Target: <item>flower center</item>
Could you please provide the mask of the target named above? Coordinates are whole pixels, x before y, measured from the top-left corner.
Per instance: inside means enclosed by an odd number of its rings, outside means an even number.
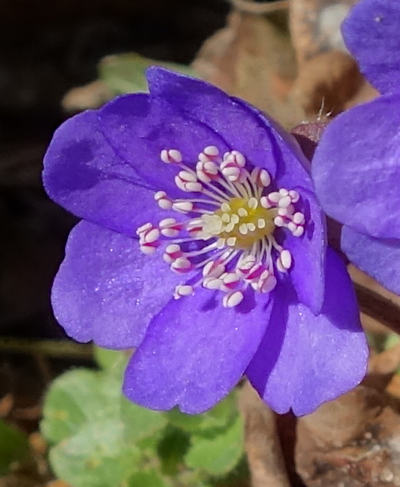
[[[295,191],[282,188],[278,190],[266,190],[272,186],[271,177],[266,169],[254,168],[249,173],[244,155],[235,150],[220,156],[218,147],[208,146],[199,155],[195,170],[183,162],[182,154],[177,149],[166,149],[161,152],[161,162],[175,165],[180,169],[175,178],[175,185],[185,193],[190,193],[190,197],[173,199],[163,191],[156,192],[154,198],[162,209],[171,210],[184,215],[184,219],[166,218],[155,225],[148,222],[137,229],[141,251],[147,254],[153,254],[165,239],[170,241],[165,247],[163,258],[175,273],[188,274],[187,281],[176,287],[174,297],[178,299],[194,293],[196,288],[201,285],[206,288],[224,292],[222,303],[226,307],[238,306],[244,297],[244,292],[250,285],[256,292],[270,293],[278,283],[274,272],[286,273],[292,266],[292,256],[275,238],[276,228],[283,228],[297,238],[303,236],[305,220],[303,213],[295,210],[300,195]]]
[[[221,239],[221,244],[226,245],[238,249],[249,249],[258,241],[273,234],[275,228],[274,219],[277,215],[277,209],[267,209],[261,206],[260,202],[257,198],[253,197],[247,199],[236,197],[221,205],[220,209],[215,212],[211,215],[206,214],[202,216],[203,231],[207,234]]]

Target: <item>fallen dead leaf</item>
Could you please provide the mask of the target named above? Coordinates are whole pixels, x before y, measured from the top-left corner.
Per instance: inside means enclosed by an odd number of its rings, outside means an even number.
[[[299,419],[297,429],[296,462],[297,470],[308,487],[333,487],[400,486],[400,426],[399,403],[386,395],[364,386],[360,386],[349,393],[323,405],[314,413]]]
[[[289,93],[296,75],[296,65],[294,53],[289,36],[286,10],[279,10],[266,15],[259,15],[236,10],[229,15],[226,27],[216,33],[204,43],[193,63],[194,69],[203,77],[231,94],[242,98],[267,112],[288,129],[304,120],[304,112],[288,98]]]

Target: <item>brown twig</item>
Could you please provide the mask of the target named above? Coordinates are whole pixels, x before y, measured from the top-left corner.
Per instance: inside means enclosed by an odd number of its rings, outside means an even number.
[[[359,305],[362,311],[369,316],[377,320],[395,332],[400,334],[400,306],[390,299],[375,291],[358,283],[354,283],[358,299]]]
[[[280,10],[287,9],[289,6],[289,0],[280,0],[270,3],[257,3],[250,0],[231,0],[233,5],[239,10],[249,13],[260,15],[266,14]]]
[[[258,396],[249,383],[246,383],[240,393],[239,402],[239,406],[243,416],[245,425],[245,446],[252,482],[252,487],[289,487],[290,485],[283,458],[274,414]]]

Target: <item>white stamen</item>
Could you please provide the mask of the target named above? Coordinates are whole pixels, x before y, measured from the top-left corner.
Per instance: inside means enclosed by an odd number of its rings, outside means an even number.
[[[178,285],[177,287],[176,285],[174,296],[175,299],[180,299],[178,298],[189,296],[194,294],[194,290],[192,286],[188,285]]]
[[[246,224],[244,223],[239,226],[239,231],[242,235],[246,235],[248,233],[248,229]]]
[[[275,277],[276,276],[271,275],[263,282],[259,288],[260,291],[264,293],[267,293],[271,291],[276,287],[277,281]]]
[[[137,228],[136,233],[138,235],[139,235],[147,231],[148,230],[149,230],[154,226],[150,223],[145,223],[145,224]]]
[[[239,283],[241,279],[241,277],[234,272],[229,272],[231,273],[226,273],[222,278],[222,289],[226,291],[230,291],[236,288]]]
[[[253,267],[255,265],[256,259],[254,255],[248,255],[245,257],[240,259],[238,264],[237,266],[237,270],[241,273],[246,275]]]
[[[173,203],[172,208],[176,211],[184,213],[190,212],[192,211],[194,206],[192,202],[188,201],[178,201]]]
[[[273,192],[269,193],[267,197],[268,197],[269,201],[273,203],[278,203],[282,195],[281,196],[280,192]]]
[[[226,244],[230,247],[234,247],[236,243],[237,239],[236,237],[230,237],[226,240]]]
[[[215,261],[209,261],[204,267],[202,272],[204,277],[212,277],[219,278],[225,271],[225,266]]]
[[[267,187],[269,186],[271,182],[271,178],[267,170],[258,168],[254,168],[251,174],[253,180],[258,186],[263,187]]]
[[[220,289],[222,282],[220,279],[213,277],[208,277],[204,279],[203,280],[203,287],[207,288],[208,289]]]
[[[223,238],[219,238],[217,241],[217,249],[223,249],[225,245],[225,239]]]
[[[190,260],[185,257],[180,257],[171,263],[171,269],[178,273],[184,273],[189,271],[192,267]]]
[[[217,147],[215,146],[207,146],[203,151],[207,156],[214,157],[219,155],[219,151]]]
[[[252,209],[256,209],[258,206],[258,200],[256,198],[252,197],[248,200],[248,207]]]
[[[303,213],[298,212],[293,215],[293,222],[297,224],[303,224],[305,220],[304,215]]]
[[[168,164],[171,163],[178,163],[182,162],[182,156],[181,152],[175,149],[173,149],[167,150],[165,149],[161,151],[160,157],[162,161],[163,162]]]
[[[267,209],[270,208],[271,208],[271,204],[268,199],[268,197],[264,196],[262,198],[261,196],[260,202],[261,206]]]
[[[281,253],[279,258],[282,265],[285,270],[286,268],[286,270],[290,268],[292,263],[292,258],[291,253],[287,250],[283,250]]]
[[[196,173],[199,180],[207,184],[214,180],[218,178],[218,167],[216,163],[212,161],[199,161],[196,166]]]
[[[233,292],[228,294],[224,296],[223,301],[223,306],[229,308],[234,307],[240,304],[242,301],[244,297],[242,292],[240,291],[235,291]]]
[[[221,206],[221,210],[224,212],[228,212],[232,209],[231,208],[228,203],[223,203]]]
[[[281,208],[286,208],[291,204],[291,200],[290,196],[284,196],[279,200],[278,205]]]
[[[293,236],[298,237],[302,236],[304,233],[304,228],[305,227],[299,226],[293,231],[292,232]]]
[[[159,226],[162,235],[168,237],[173,237],[177,236],[180,232],[182,225],[176,222],[177,221],[173,218],[167,218],[160,221]]]
[[[173,205],[173,202],[167,195],[164,191],[159,191],[155,193],[154,198],[157,202],[160,208],[167,210],[171,209]]]
[[[200,279],[193,284],[177,285],[174,294],[175,299],[193,294],[196,287],[202,284],[206,288],[224,291],[223,307],[236,307],[244,298],[244,290],[250,287],[258,292],[267,293],[272,291],[278,283],[273,271],[286,272],[293,266],[291,253],[280,245],[274,237],[272,224],[291,232],[293,236],[300,237],[304,232],[305,216],[293,206],[300,198],[298,191],[281,188],[268,193],[264,188],[271,186],[271,176],[267,170],[260,168],[247,169],[244,155],[234,149],[221,157],[217,146],[206,146],[200,154],[194,170],[190,164],[184,164],[181,151],[174,149],[163,149],[160,154],[161,160],[168,164],[175,163],[179,168],[175,180],[176,186],[184,192],[199,193],[196,197],[172,199],[163,191],[156,192],[154,198],[161,208],[182,213],[200,213],[196,218],[190,216],[184,223],[171,218],[165,218],[156,226],[148,222],[136,230],[141,251],[151,255],[160,245],[160,237],[172,239],[162,255],[173,271],[182,274],[195,271],[200,273]],[[184,252],[179,244],[184,244],[197,241],[196,245],[186,247]],[[236,200],[243,202],[241,207],[236,211]],[[256,232],[271,227],[271,232]],[[265,213],[263,208],[274,211]]]
[[[153,230],[148,231],[143,234],[142,233],[143,237],[145,243],[152,243],[158,240],[160,236],[160,231],[156,228],[151,229]]]
[[[222,169],[222,173],[226,179],[232,182],[235,182],[239,180],[240,176],[240,169],[236,167],[226,167]]]
[[[141,252],[147,255],[151,255],[152,254],[156,251],[156,247],[155,246],[147,245],[140,245],[140,248]]]

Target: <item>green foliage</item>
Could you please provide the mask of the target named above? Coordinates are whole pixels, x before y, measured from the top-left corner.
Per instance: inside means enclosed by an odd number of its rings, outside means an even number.
[[[166,487],[177,486],[194,487],[215,485],[215,481],[230,473],[243,456],[242,433],[242,424],[237,412],[234,395],[229,396],[209,412],[196,416],[189,416],[175,410],[164,413],[152,411],[138,406],[128,401],[121,393],[122,374],[128,357],[123,352],[110,352],[95,347],[95,358],[102,370],[77,369],[67,372],[54,381],[45,399],[43,420],[41,424],[41,431],[51,445],[50,463],[57,476],[75,487]]]
[[[196,468],[204,470],[209,474],[218,476],[226,474],[236,466],[242,456],[243,448],[243,425],[239,415],[234,422],[224,431],[218,435],[210,438],[192,436],[192,445],[185,457],[186,464],[190,467],[196,469]]]
[[[23,433],[9,426],[2,421],[0,421],[0,475],[7,473],[12,463],[22,461],[27,457],[29,448],[27,439]]]
[[[193,434],[211,434],[216,433],[220,430],[225,429],[237,414],[234,394],[231,394],[212,409],[204,414],[194,416],[181,413],[178,409],[174,409],[166,413],[169,422],[175,426]]]
[[[190,67],[174,63],[154,60],[143,57],[136,53],[123,53],[125,54],[114,55],[103,58],[98,67],[100,79],[105,82],[108,87],[114,95],[135,92],[147,92],[147,83],[145,77],[145,72],[148,67],[152,65],[162,66],[188,75],[197,76]]]
[[[152,470],[148,471],[138,472],[132,475],[129,480],[128,487],[166,487],[167,485],[156,471]]]

